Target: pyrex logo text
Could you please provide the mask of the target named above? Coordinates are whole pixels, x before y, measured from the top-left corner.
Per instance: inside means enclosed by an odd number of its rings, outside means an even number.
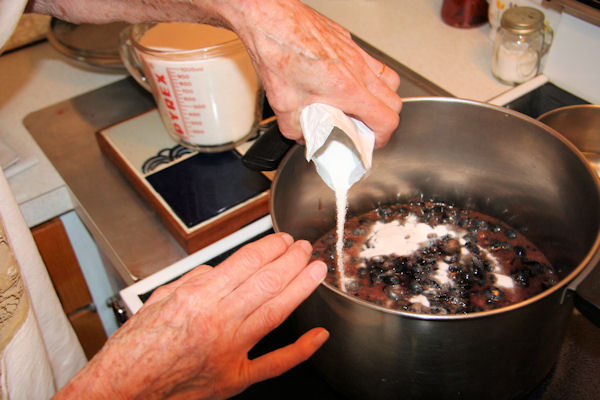
[[[166,76],[162,74],[155,73],[154,75],[157,86],[167,110],[173,128],[177,134],[181,136],[185,136],[185,132],[179,122],[179,117],[176,112],[177,110],[173,95],[172,94],[166,81]]]

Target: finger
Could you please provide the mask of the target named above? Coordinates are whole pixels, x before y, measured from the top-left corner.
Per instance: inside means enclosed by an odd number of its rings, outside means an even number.
[[[393,109],[383,102],[377,97],[363,87],[361,101],[357,102],[354,98],[349,98],[343,99],[337,103],[330,102],[329,104],[340,109],[348,115],[363,122],[374,132],[375,140],[375,149],[384,146],[389,140],[399,123],[399,111],[402,106],[402,100],[394,94],[392,95],[398,100],[394,102]],[[326,98],[319,98],[314,102],[327,102]]]
[[[224,297],[233,291],[250,277],[257,271],[282,255],[289,247],[293,243],[293,239],[288,233],[276,233],[264,237],[256,241],[244,246],[235,252],[224,261],[218,265],[206,276],[201,284],[207,296],[218,296],[219,299]]]
[[[214,268],[208,265],[200,265],[182,276],[176,280],[167,284],[161,286],[155,289],[152,294],[145,303],[149,305],[159,301],[170,295],[175,290],[182,285],[189,282],[199,278],[209,272]]]
[[[266,302],[280,294],[288,285],[306,266],[309,260],[312,251],[312,247],[307,241],[301,240],[291,245],[283,255],[258,271],[229,295],[221,301],[220,307],[228,314],[228,318],[233,319],[244,319]]]
[[[313,328],[302,336],[294,343],[266,354],[251,361],[250,363],[248,376],[251,384],[278,376],[306,360],[316,352],[329,337],[329,332],[323,328]]]
[[[364,123],[374,132],[375,138],[375,148],[383,147],[387,143],[399,124],[400,119],[399,112],[395,110],[401,107],[401,100],[395,105],[395,109],[390,108],[385,105],[382,105],[379,99],[370,99],[366,101],[358,108],[349,108],[347,113],[360,120]]]
[[[321,261],[313,261],[289,284],[281,294],[266,302],[259,307],[256,311],[249,315],[239,329],[238,334],[240,340],[245,340],[248,347],[252,347],[263,337],[278,326],[316,289],[326,276],[327,272],[327,265]]]
[[[385,83],[392,91],[396,92],[400,84],[400,78],[398,74],[393,69],[389,67],[384,63],[374,58],[361,48],[359,48],[359,52],[360,52],[364,60],[367,64],[377,79],[378,79]]]

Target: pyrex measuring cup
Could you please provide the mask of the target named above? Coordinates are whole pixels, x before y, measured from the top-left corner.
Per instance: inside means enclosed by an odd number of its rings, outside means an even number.
[[[260,83],[249,56],[240,40],[234,33],[207,25],[184,23],[164,24],[135,24],[124,29],[120,36],[120,53],[126,67],[133,77],[145,88],[153,93],[160,114],[167,131],[175,141],[185,146],[204,152],[225,151],[246,140],[255,132],[262,112],[262,96]],[[150,34],[156,39],[156,32],[172,38],[191,39],[195,35],[196,43],[177,45],[163,45],[160,40],[149,41]],[[188,48],[197,43],[206,43],[204,47]],[[167,38],[166,43],[173,42]]]

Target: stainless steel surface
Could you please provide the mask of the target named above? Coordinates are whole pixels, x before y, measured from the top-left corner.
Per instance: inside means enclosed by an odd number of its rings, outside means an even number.
[[[122,284],[129,285],[139,278],[147,276],[184,257],[186,253],[176,242],[150,208],[129,184],[116,168],[101,152],[95,138],[95,132],[102,128],[120,122],[154,107],[150,95],[131,79],[127,79],[30,114],[24,120],[24,124],[65,181],[72,193],[77,212],[99,246],[117,272]]]
[[[332,332],[330,338],[313,359],[316,366],[339,391],[356,398],[482,398],[513,398],[526,395],[546,376],[556,362],[573,308],[572,293],[564,288],[587,267],[596,264],[600,245],[600,196],[597,177],[574,146],[543,124],[516,112],[488,105],[453,99],[416,99],[405,102],[399,127],[386,147],[375,152],[369,176],[350,189],[348,213],[359,214],[381,203],[424,198],[452,202],[460,207],[471,208],[498,218],[523,231],[546,255],[559,272],[562,279],[558,285],[531,299],[499,310],[455,316],[434,316],[389,310],[342,293],[325,283],[298,309],[296,315],[300,331],[316,326],[323,326]],[[290,232],[294,237],[314,240],[335,225],[335,197],[303,158],[303,148],[297,146],[284,160],[272,186],[271,209],[275,230]]]
[[[132,79],[126,79],[102,88],[32,113],[24,119],[24,124],[67,184],[77,205],[77,212],[103,252],[113,265],[124,285],[129,285],[140,279],[148,276],[184,257],[186,253],[175,241],[149,207],[109,161],[101,153],[94,136],[96,131],[135,116],[156,106],[151,96]],[[448,94],[357,38],[358,43],[376,57],[398,71],[403,79],[399,91],[401,96],[439,96]]]
[[[545,113],[536,119],[556,130],[575,145],[581,151],[596,170],[600,172],[600,105],[576,105],[558,108]]]

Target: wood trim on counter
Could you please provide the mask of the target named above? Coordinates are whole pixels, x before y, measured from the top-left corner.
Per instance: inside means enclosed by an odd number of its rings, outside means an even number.
[[[31,229],[35,241],[64,311],[71,323],[87,357],[89,360],[103,345],[107,339],[102,323],[95,309],[91,295],[68,236],[60,218],[55,218]]]

